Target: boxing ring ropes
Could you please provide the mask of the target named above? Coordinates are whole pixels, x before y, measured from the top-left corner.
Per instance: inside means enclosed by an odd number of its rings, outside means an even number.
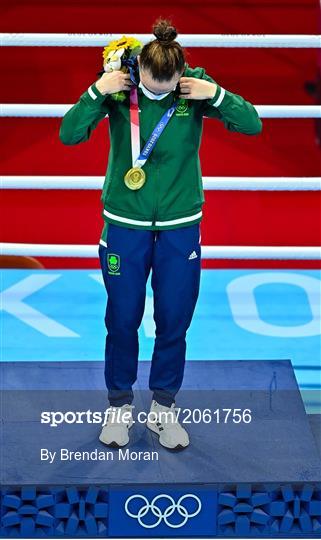
[[[297,35],[205,34],[181,34],[179,40],[183,47],[212,47],[303,48],[321,48],[321,35]],[[321,177],[242,177],[203,177],[203,186],[205,190],[286,191],[321,191]],[[321,247],[293,246],[202,246],[202,259],[238,259],[317,260],[321,260]],[[103,47],[108,41],[121,38],[122,34],[7,33],[6,33],[1,33],[0,38],[1,46],[26,46],[81,47]],[[102,190],[104,177],[96,176],[1,176],[1,186],[5,189],[71,189]],[[2,255],[8,255],[98,258],[97,245],[36,244],[24,243],[1,243],[0,247]],[[69,104],[1,104],[0,117],[61,117],[73,106]],[[308,106],[296,105],[254,105],[261,118],[321,118],[321,106],[317,105]],[[145,43],[154,38],[151,34],[130,34]]]

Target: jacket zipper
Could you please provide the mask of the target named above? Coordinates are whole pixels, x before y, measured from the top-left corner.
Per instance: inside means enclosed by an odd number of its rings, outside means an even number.
[[[152,226],[154,226],[156,221],[156,213],[157,205],[155,204],[153,215],[152,222]]]
[[[158,183],[158,166],[156,169],[157,172],[156,177],[155,194],[155,202],[154,209],[153,213],[152,226],[154,226],[156,221],[157,207],[157,199],[158,189],[157,191]]]

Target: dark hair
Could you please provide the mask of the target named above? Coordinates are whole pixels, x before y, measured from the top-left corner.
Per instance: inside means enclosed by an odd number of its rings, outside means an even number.
[[[156,38],[144,46],[140,54],[140,63],[141,67],[150,71],[153,78],[161,82],[170,80],[177,72],[182,73],[185,66],[185,54],[183,49],[179,43],[175,39],[177,35],[177,31],[175,27],[171,25],[171,21],[159,18],[153,25],[153,33]]]

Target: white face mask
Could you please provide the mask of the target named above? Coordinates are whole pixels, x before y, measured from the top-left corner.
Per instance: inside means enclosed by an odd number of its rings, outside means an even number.
[[[154,94],[147,89],[140,80],[138,87],[139,86],[141,88],[146,97],[153,100],[160,100],[164,98],[168,95],[170,94],[170,92],[159,94]]]

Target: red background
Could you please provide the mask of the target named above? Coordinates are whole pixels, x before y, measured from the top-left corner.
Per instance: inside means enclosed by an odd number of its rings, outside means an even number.
[[[2,0],[2,32],[115,33],[149,33],[157,16],[170,17],[180,33],[318,34],[319,4],[317,0],[208,1],[162,2],[159,6],[145,1],[112,3],[96,0],[65,0],[25,2]],[[207,191],[202,224],[202,245],[270,245],[321,246],[320,192],[267,192]],[[263,132],[257,137],[228,132],[218,120],[205,119],[201,156],[203,176],[320,176],[321,149],[317,144],[314,119],[263,119]],[[187,52],[187,60],[191,66],[203,66],[220,85],[257,105],[270,104],[314,105],[315,99],[306,92],[305,83],[316,80],[318,51],[314,49],[259,49],[189,48]],[[3,190],[1,207],[1,241],[8,242],[83,244],[98,244],[102,227],[100,191],[24,190]],[[64,47],[3,47],[0,52],[2,70],[1,103],[75,103],[87,87],[95,80],[102,63],[102,48]],[[105,175],[109,145],[106,119],[101,122],[88,142],[73,146],[63,146],[58,136],[61,119],[33,118],[2,118],[0,123],[2,147],[1,175]],[[319,267],[319,263],[303,262],[203,261],[203,267]],[[99,259],[38,258],[48,268],[67,267],[94,268],[99,266]]]

